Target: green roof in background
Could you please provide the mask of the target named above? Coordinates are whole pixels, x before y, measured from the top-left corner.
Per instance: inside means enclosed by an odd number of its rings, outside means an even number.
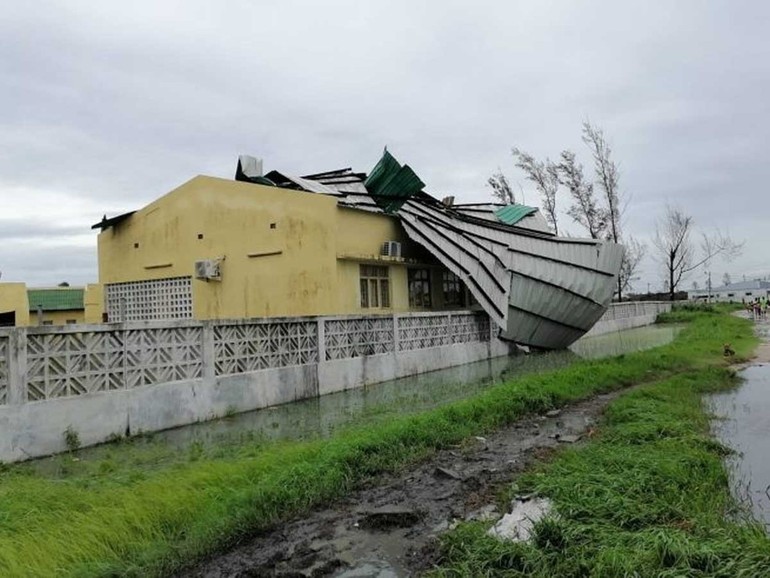
[[[514,205],[508,205],[495,211],[495,216],[503,223],[509,225],[514,225],[526,217],[534,213],[539,209],[523,205],[516,204]]]
[[[39,306],[44,311],[71,310],[84,310],[84,290],[81,288],[52,288],[50,289],[30,289],[27,291],[30,311],[37,311]]]

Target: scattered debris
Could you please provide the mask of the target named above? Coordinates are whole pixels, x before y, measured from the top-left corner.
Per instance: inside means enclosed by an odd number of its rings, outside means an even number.
[[[562,413],[562,409],[554,409],[547,412],[545,413],[546,417],[553,418],[558,416]]]
[[[581,439],[583,435],[565,435],[560,437],[559,436],[558,441],[562,443],[568,443],[570,444],[575,443]]]
[[[534,415],[484,437],[485,443],[471,437],[462,447],[450,447],[422,463],[403,471],[383,475],[345,498],[259,534],[231,550],[185,569],[176,578],[220,578],[224,576],[331,576],[350,578],[365,576],[403,576],[418,575],[431,569],[441,555],[435,535],[454,528],[465,519],[485,520],[491,524],[506,512],[492,507],[501,488],[508,487],[518,474],[536,461],[548,459],[562,436],[584,432],[609,401],[620,391],[562,408],[559,419],[538,420]],[[520,514],[515,506],[504,520],[499,520],[499,534],[506,534],[512,518]],[[532,495],[519,495],[517,502],[541,503]],[[531,528],[534,519],[530,514],[527,528]]]
[[[462,478],[461,474],[454,470],[447,468],[442,467],[438,465],[435,469],[435,475],[440,476],[457,480],[461,480]]]
[[[525,500],[517,498],[512,503],[512,512],[505,515],[488,531],[488,535],[503,540],[518,542],[528,541],[530,537],[535,524],[549,514],[552,508],[550,500],[543,498],[536,498]]]

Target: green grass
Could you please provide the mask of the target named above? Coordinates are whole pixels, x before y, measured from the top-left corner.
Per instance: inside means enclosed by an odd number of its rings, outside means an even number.
[[[689,324],[674,343],[660,348],[601,361],[581,361],[565,369],[531,375],[488,389],[474,397],[419,414],[377,422],[374,426],[357,426],[339,432],[328,439],[299,442],[247,442],[220,457],[197,453],[165,467],[131,470],[121,467],[121,444],[115,446],[111,464],[86,470],[86,476],[47,476],[23,466],[4,467],[0,474],[0,576],[150,576],[167,574],[200,557],[236,543],[241,538],[341,496],[368,479],[405,466],[464,439],[499,428],[527,414],[551,409],[600,393],[685,372],[701,371],[713,366],[723,366],[722,343],[730,342],[740,358],[749,354],[756,341],[747,322],[716,312],[685,312]]]
[[[733,387],[737,378],[728,368],[710,367],[641,387],[610,404],[597,437],[583,447],[559,452],[553,459],[518,480],[505,501],[517,492],[534,492],[552,499],[556,513],[537,525],[532,544],[503,543],[486,535],[488,524],[464,524],[443,538],[444,563],[433,577],[477,576],[608,577],[637,576],[668,576],[755,577],[770,576],[770,539],[760,524],[748,521],[731,497],[722,460],[726,450],[709,436],[708,419],[701,405],[701,395]]]

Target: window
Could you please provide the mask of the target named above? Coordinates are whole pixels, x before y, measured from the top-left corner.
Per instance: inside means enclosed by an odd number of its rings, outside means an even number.
[[[734,293],[729,293],[728,292],[727,297],[734,297]]]
[[[442,279],[443,301],[444,306],[457,306],[461,307],[465,306],[465,302],[463,286],[459,277],[450,271],[442,271]]]
[[[752,292],[745,292],[745,295],[748,296],[752,296]]]
[[[390,308],[389,274],[389,270],[387,266],[360,265],[360,282],[361,304],[361,308]]]
[[[67,319],[66,322],[66,324],[77,324],[77,320],[73,319]]]
[[[53,321],[51,320],[43,320],[42,323],[42,325],[44,325],[48,326],[53,325]]]
[[[408,269],[408,276],[409,303],[410,307],[431,308],[431,302],[430,271],[427,269]]]

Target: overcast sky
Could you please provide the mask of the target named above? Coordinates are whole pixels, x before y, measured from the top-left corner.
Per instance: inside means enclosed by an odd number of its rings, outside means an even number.
[[[621,167],[621,189],[631,198],[625,230],[651,246],[655,220],[669,202],[680,204],[704,230],[719,226],[746,243],[742,258],[712,265],[717,278],[727,271],[735,278],[770,274],[770,199],[764,191],[770,181],[768,95],[770,79],[769,3],[754,1],[542,1],[514,2],[388,1],[168,1],[5,2],[0,20],[0,263],[3,281],[26,281],[30,286],[97,281],[96,234],[89,226],[103,217],[139,208],[197,174],[232,177],[239,152],[264,157],[265,168],[303,174],[347,166],[368,172],[387,145],[400,161],[409,163],[436,196],[454,194],[460,203],[488,200],[487,177],[499,167],[524,188],[527,204],[540,201],[514,165],[509,151],[515,145],[539,157],[556,157],[563,148],[573,148],[587,165],[590,161],[579,135],[585,118],[604,129]],[[661,287],[659,267],[647,257],[635,288]],[[563,215],[561,226],[576,235],[582,232]],[[702,272],[686,282],[704,284]]]

